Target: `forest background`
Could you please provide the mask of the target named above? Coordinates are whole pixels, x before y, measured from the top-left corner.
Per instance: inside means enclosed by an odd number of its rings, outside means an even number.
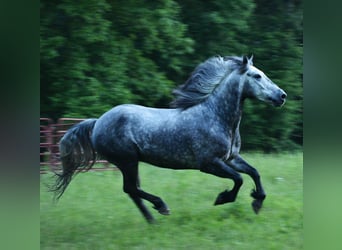
[[[155,107],[167,107],[172,99],[172,89],[185,82],[196,66],[210,57],[217,55],[254,55],[254,64],[268,75],[270,79],[287,92],[288,100],[281,109],[272,107],[254,100],[246,100],[244,107],[244,112],[241,126],[242,150],[261,150],[265,152],[271,152],[284,150],[289,151],[301,149],[303,141],[303,124],[302,120],[303,106],[303,76],[302,72],[303,40],[302,31],[303,17],[301,0],[231,0],[205,1],[183,0],[138,1],[128,0],[49,1],[43,0],[40,3],[40,116],[55,119],[63,117],[88,118],[97,117],[114,106],[125,103],[132,103]]]

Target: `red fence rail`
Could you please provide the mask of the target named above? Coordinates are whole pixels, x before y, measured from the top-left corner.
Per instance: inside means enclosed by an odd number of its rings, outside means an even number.
[[[59,141],[69,128],[76,124],[86,119],[74,118],[59,118],[56,124],[52,119],[48,118],[40,118],[40,172],[44,173],[48,171],[55,171],[61,169],[60,155],[59,148]],[[97,160],[96,163],[102,163],[104,167],[100,168],[97,167],[96,170],[109,169],[109,163],[104,160]]]

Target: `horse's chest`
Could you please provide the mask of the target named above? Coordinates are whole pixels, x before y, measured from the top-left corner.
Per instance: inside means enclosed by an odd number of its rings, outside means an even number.
[[[240,137],[238,133],[238,131],[234,131],[230,130],[226,135],[225,145],[223,146],[224,152],[222,159],[227,160],[234,157],[239,153],[240,147]]]

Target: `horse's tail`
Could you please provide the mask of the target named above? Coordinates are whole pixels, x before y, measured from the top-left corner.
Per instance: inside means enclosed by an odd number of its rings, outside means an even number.
[[[76,172],[77,169],[82,170],[88,171],[94,164],[96,160],[96,153],[91,141],[91,135],[92,131],[97,119],[87,119],[69,129],[61,139],[59,147],[60,151],[60,157],[62,164],[63,169],[61,173],[56,173],[56,181],[54,185],[50,190],[55,193],[55,198],[58,200],[63,194],[65,190],[71,181],[73,176]]]

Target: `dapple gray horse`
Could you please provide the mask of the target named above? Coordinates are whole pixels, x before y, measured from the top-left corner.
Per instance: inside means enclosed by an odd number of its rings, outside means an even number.
[[[121,170],[123,177],[123,189],[135,203],[148,222],[153,222],[153,217],[144,204],[142,199],[151,202],[159,213],[167,215],[170,211],[166,204],[161,198],[143,191],[140,186],[138,171],[138,161],[149,163],[160,167],[174,169],[196,169],[219,177],[232,179],[234,183],[233,189],[220,192],[214,204],[217,205],[235,201],[243,180],[239,173],[244,173],[249,175],[255,183],[255,188],[250,195],[254,198],[251,206],[257,214],[266,196],[260,180],[259,173],[239,155],[241,142],[239,128],[244,100],[248,98],[254,98],[279,107],[285,103],[286,93],[276,85],[260,70],[253,66],[252,58],[231,56],[222,57],[216,56],[209,59],[197,66],[187,81],[174,91],[175,99],[171,104],[172,108],[166,109],[152,108],[129,104],[116,106],[97,119],[88,119],[69,129],[60,142],[60,149],[63,172],[58,174],[53,190],[58,198],[62,195],[78,169],[88,170],[94,165],[97,154],[115,165]]]

